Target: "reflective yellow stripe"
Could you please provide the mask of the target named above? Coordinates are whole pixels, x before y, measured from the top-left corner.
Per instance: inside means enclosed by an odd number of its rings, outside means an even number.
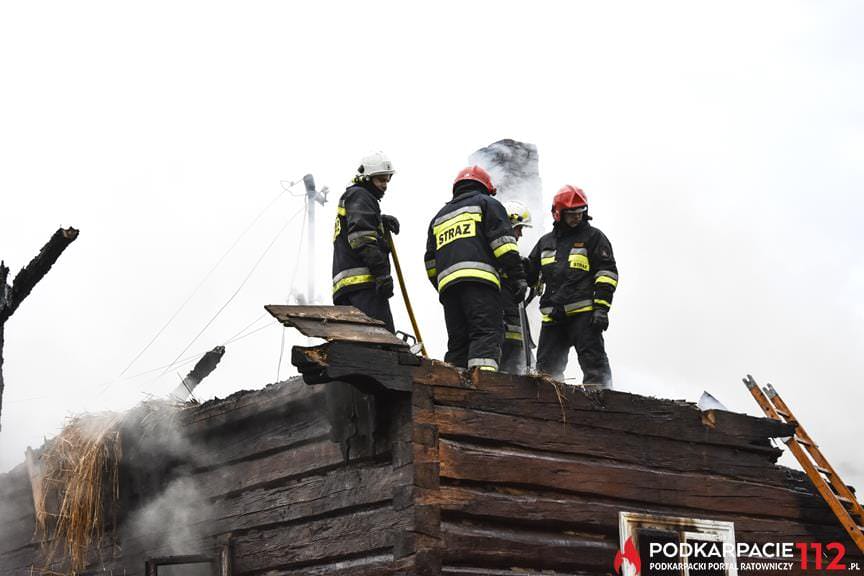
[[[589,262],[587,256],[580,254],[571,254],[569,257],[569,263],[570,267],[586,271],[588,271],[590,268]]]
[[[600,276],[595,279],[595,284],[600,283],[607,283],[613,286],[613,287],[617,287],[618,281],[610,277],[606,276]]]
[[[437,237],[441,231],[457,223],[471,221],[478,222],[482,222],[482,215],[480,214],[466,212],[444,221],[441,223],[433,227],[433,235]]]
[[[358,275],[356,276],[349,276],[342,279],[337,282],[333,285],[333,293],[346,286],[354,285],[364,283],[370,283],[374,281],[374,276],[370,275]]]
[[[443,278],[439,278],[439,283],[438,288],[440,292],[449,283],[454,280],[462,278],[476,278],[488,281],[494,284],[500,288],[500,281],[496,275],[486,271],[476,269],[467,268],[463,269],[457,270]]]
[[[567,316],[571,316],[576,314],[593,310],[593,306],[592,305],[588,305],[577,309],[567,310],[566,312]]]
[[[340,205],[337,209],[337,211],[338,215],[342,216],[346,216],[347,214],[347,212],[345,208],[341,206]]]
[[[493,251],[494,256],[500,258],[504,254],[511,251],[518,251],[518,246],[514,243],[505,243],[500,246]]]
[[[545,323],[553,322],[553,319],[549,316],[545,314],[541,314],[541,320],[544,324]]]
[[[427,274],[430,278],[435,276],[437,275],[437,271],[436,268],[429,268],[431,269],[427,269]]]
[[[596,304],[600,304],[604,305],[609,308],[611,308],[611,303],[608,302],[604,300],[599,299],[595,299],[594,302]]]
[[[507,339],[514,340],[523,341],[522,333],[518,332],[505,332],[505,338]]]
[[[476,367],[481,371],[497,372],[497,369],[491,366],[478,366],[480,367]]]
[[[552,257],[548,257],[544,258],[541,259],[541,266],[544,266],[549,264],[553,264],[555,262],[555,258],[553,255]]]

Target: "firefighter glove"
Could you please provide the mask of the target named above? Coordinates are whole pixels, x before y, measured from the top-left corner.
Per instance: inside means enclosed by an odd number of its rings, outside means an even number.
[[[394,294],[394,286],[392,277],[389,275],[377,277],[375,282],[376,284],[376,290],[378,294],[384,297],[390,299]]]
[[[392,215],[382,214],[381,218],[384,228],[394,234],[398,235],[400,230],[400,225],[398,219]]]
[[[512,291],[515,302],[520,303],[524,302],[527,294],[528,286],[527,281],[523,279],[517,279],[513,284]]]
[[[608,327],[609,323],[607,310],[603,309],[595,309],[592,314],[591,324],[595,328],[601,331],[605,331]]]

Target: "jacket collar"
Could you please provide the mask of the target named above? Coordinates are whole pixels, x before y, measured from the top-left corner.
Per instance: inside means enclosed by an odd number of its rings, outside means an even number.
[[[365,180],[353,184],[347,189],[356,188],[360,188],[368,192],[373,195],[376,199],[380,201],[384,194],[376,187],[374,185],[371,181]]]

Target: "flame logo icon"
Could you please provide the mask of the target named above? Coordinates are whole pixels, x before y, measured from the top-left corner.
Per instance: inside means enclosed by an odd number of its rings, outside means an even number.
[[[641,561],[637,550],[632,540],[632,537],[628,537],[625,543],[623,555],[620,549],[617,553],[614,562],[614,568],[616,573],[620,574],[620,570],[624,560],[626,559],[635,569],[634,575],[638,575],[641,571]]]

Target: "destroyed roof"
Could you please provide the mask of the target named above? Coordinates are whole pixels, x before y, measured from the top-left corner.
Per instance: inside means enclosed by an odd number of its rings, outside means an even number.
[[[346,574],[367,576],[402,573],[536,575],[543,570],[588,574],[608,574],[618,547],[620,511],[734,522],[736,536],[747,541],[807,540],[846,541],[841,529],[804,474],[775,465],[780,452],[770,439],[790,435],[790,425],[720,410],[701,411],[692,403],[607,390],[592,392],[541,377],[482,373],[474,376],[441,362],[415,357],[400,344],[334,340],[321,345],[293,348],[292,360],[304,377],[182,409],[180,423],[188,445],[137,446],[134,435],[124,456],[127,473],[120,482],[125,518],[161,499],[179,481],[196,486],[186,527],[194,527],[195,538],[184,539],[168,530],[176,554],[212,554],[228,545],[235,574]],[[0,497],[15,499],[16,521],[0,527],[0,573],[9,573],[38,559],[31,521],[32,503],[26,469],[0,476]],[[129,536],[123,520],[117,542],[100,552],[115,572],[141,573],[141,561],[165,554],[167,543]],[[171,507],[159,509],[160,517],[171,519]],[[171,429],[153,438],[172,438]],[[158,524],[163,534],[169,521]]]

